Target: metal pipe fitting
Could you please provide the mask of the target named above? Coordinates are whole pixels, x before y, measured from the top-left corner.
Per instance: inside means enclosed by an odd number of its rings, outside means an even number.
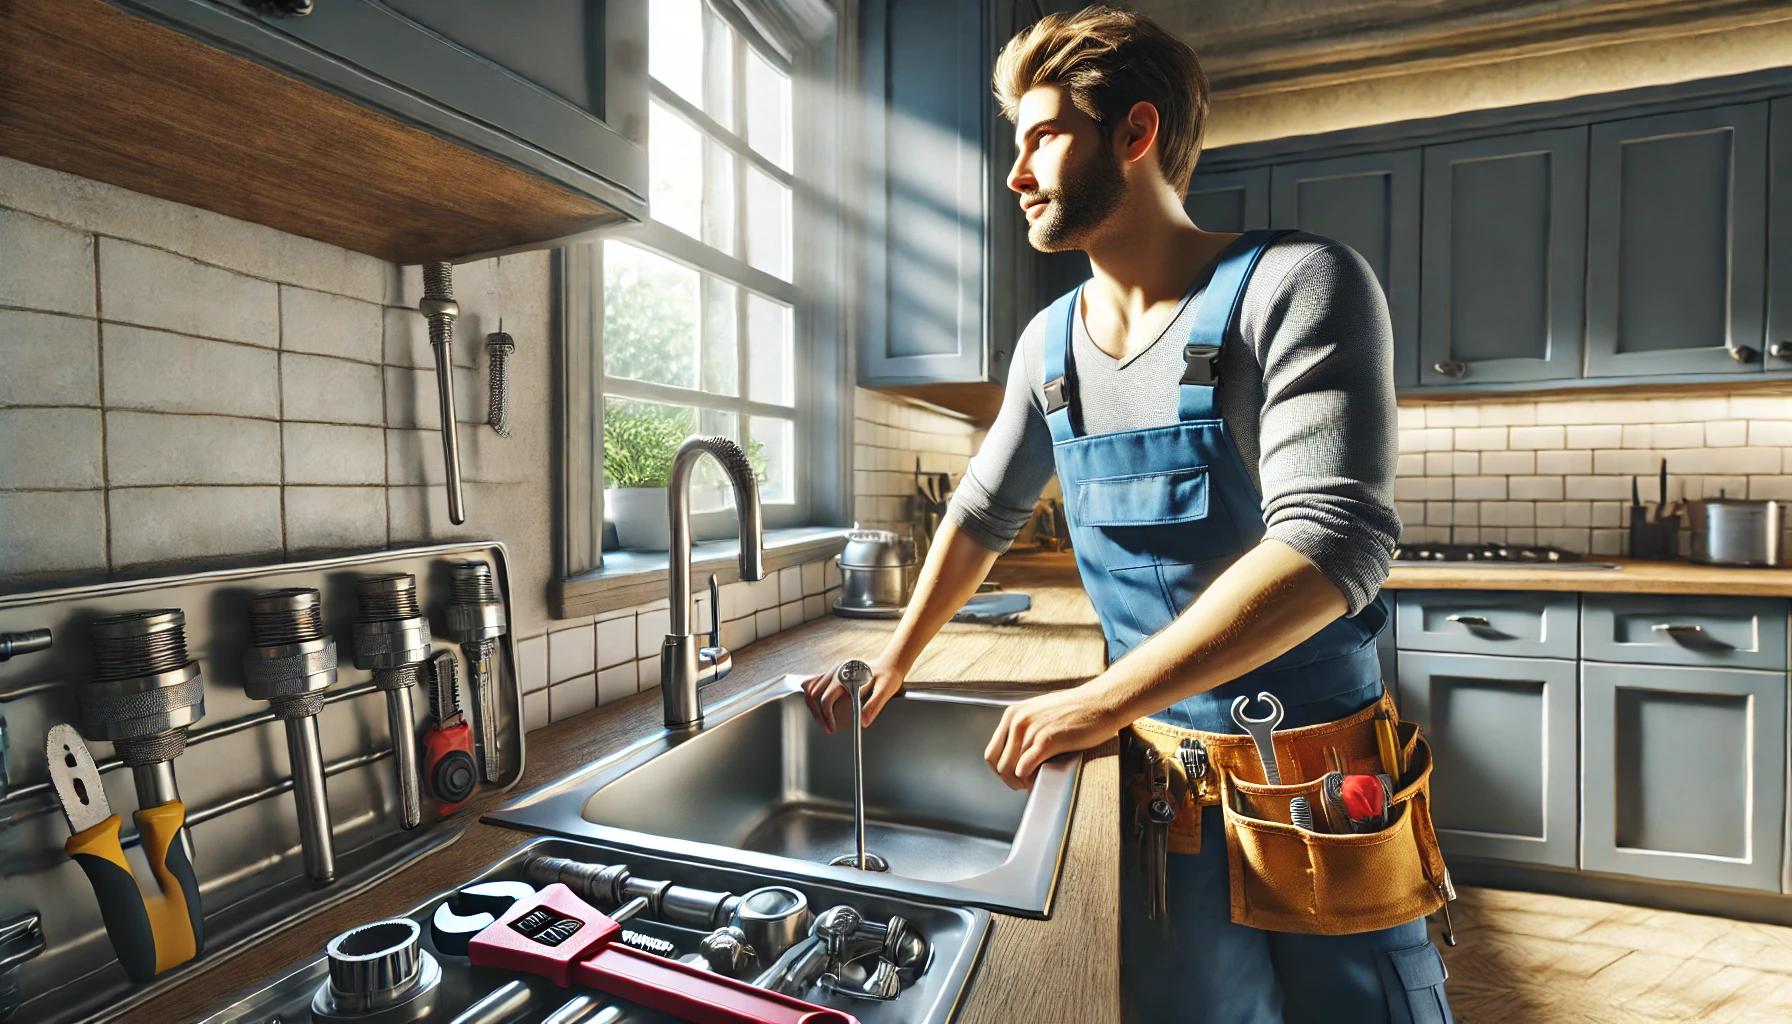
[[[501,318],[498,332],[487,335],[486,341],[489,369],[489,390],[488,423],[500,437],[508,438],[511,434],[510,413],[510,393],[508,377],[508,361],[517,348],[512,335],[503,331]]]
[[[49,649],[52,644],[52,631],[46,627],[20,632],[0,632],[0,662],[4,662],[15,656]]]
[[[94,621],[90,628],[97,666],[96,677],[79,689],[86,737],[110,741],[123,764],[132,769],[140,808],[147,809],[180,799],[171,761],[185,749],[188,729],[204,715],[203,684],[199,663],[188,658],[183,610],[157,609],[110,616]],[[183,827],[180,839],[190,859],[193,851],[188,829]]]
[[[421,803],[414,702],[414,691],[420,677],[420,665],[430,656],[431,630],[417,603],[415,577],[407,572],[368,578],[357,583],[359,613],[354,628],[355,665],[372,673],[374,685],[386,694],[390,736],[401,808],[401,823],[407,830],[421,823]]]
[[[434,958],[420,947],[421,927],[402,917],[359,926],[336,936],[326,946],[328,979],[315,995],[311,1014],[316,1021],[352,1021],[403,1005],[416,1003],[416,1013],[406,1015],[407,1020],[425,1015],[441,980],[440,966]]]
[[[268,702],[276,716],[284,721],[303,859],[307,875],[318,885],[335,879],[332,826],[327,798],[322,752],[316,717],[324,705],[324,691],[338,679],[336,642],[323,632],[319,591],[308,587],[261,592],[250,600],[251,645],[244,660],[244,690],[247,697]]]
[[[453,324],[460,313],[452,292],[452,264],[444,261],[423,264],[424,294],[418,308],[427,321],[436,371],[450,521],[457,526],[466,519],[463,500],[452,370]]]
[[[452,600],[445,611],[447,634],[460,645],[468,663],[472,693],[473,725],[483,778],[494,784],[503,780],[503,749],[498,707],[498,648],[507,627],[506,608],[497,589],[492,566],[484,561],[466,561],[450,566]]]

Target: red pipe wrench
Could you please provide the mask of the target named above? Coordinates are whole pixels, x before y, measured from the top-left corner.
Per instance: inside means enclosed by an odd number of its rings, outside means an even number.
[[[859,1024],[854,1016],[619,944],[622,926],[580,899],[565,884],[555,883],[542,888],[532,899],[520,901],[469,941],[468,956],[472,964],[543,976],[561,987],[580,985],[698,1024]]]

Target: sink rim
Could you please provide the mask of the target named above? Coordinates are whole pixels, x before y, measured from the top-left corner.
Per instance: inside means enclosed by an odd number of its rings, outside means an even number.
[[[583,817],[584,804],[599,791],[660,756],[757,707],[801,693],[802,677],[785,673],[748,688],[707,708],[703,728],[676,730],[663,727],[570,774],[527,791],[482,816],[482,821],[535,833],[601,841],[651,853],[717,860],[787,877],[809,879],[932,901],[971,905],[1040,919],[1049,916],[1064,858],[1082,765],[1081,753],[1061,754],[1042,766],[1028,795],[1006,859],[986,872],[956,881],[933,881],[832,866],[796,858],[595,823]],[[1025,694],[1007,698],[929,690],[905,690],[895,699],[1003,707],[1026,698]]]

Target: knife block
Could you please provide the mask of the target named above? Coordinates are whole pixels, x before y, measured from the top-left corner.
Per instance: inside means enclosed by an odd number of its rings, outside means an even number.
[[[1628,556],[1635,559],[1668,561],[1677,559],[1679,532],[1681,516],[1676,513],[1651,522],[1646,516],[1647,508],[1640,506],[1631,506],[1628,539]]]

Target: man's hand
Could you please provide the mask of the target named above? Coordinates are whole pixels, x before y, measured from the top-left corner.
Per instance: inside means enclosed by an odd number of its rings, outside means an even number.
[[[1013,789],[1030,788],[1039,767],[1058,754],[1089,749],[1116,735],[1122,724],[1113,712],[1086,684],[1034,697],[1006,708],[984,756],[1003,782]]]
[[[802,682],[802,689],[811,714],[830,735],[837,728],[836,709],[840,700],[847,700],[846,708],[850,708],[850,696],[838,677],[840,664],[827,671],[810,677]],[[892,663],[881,658],[867,662],[872,670],[872,677],[864,697],[862,726],[869,727],[884,707],[901,689],[906,675]]]

